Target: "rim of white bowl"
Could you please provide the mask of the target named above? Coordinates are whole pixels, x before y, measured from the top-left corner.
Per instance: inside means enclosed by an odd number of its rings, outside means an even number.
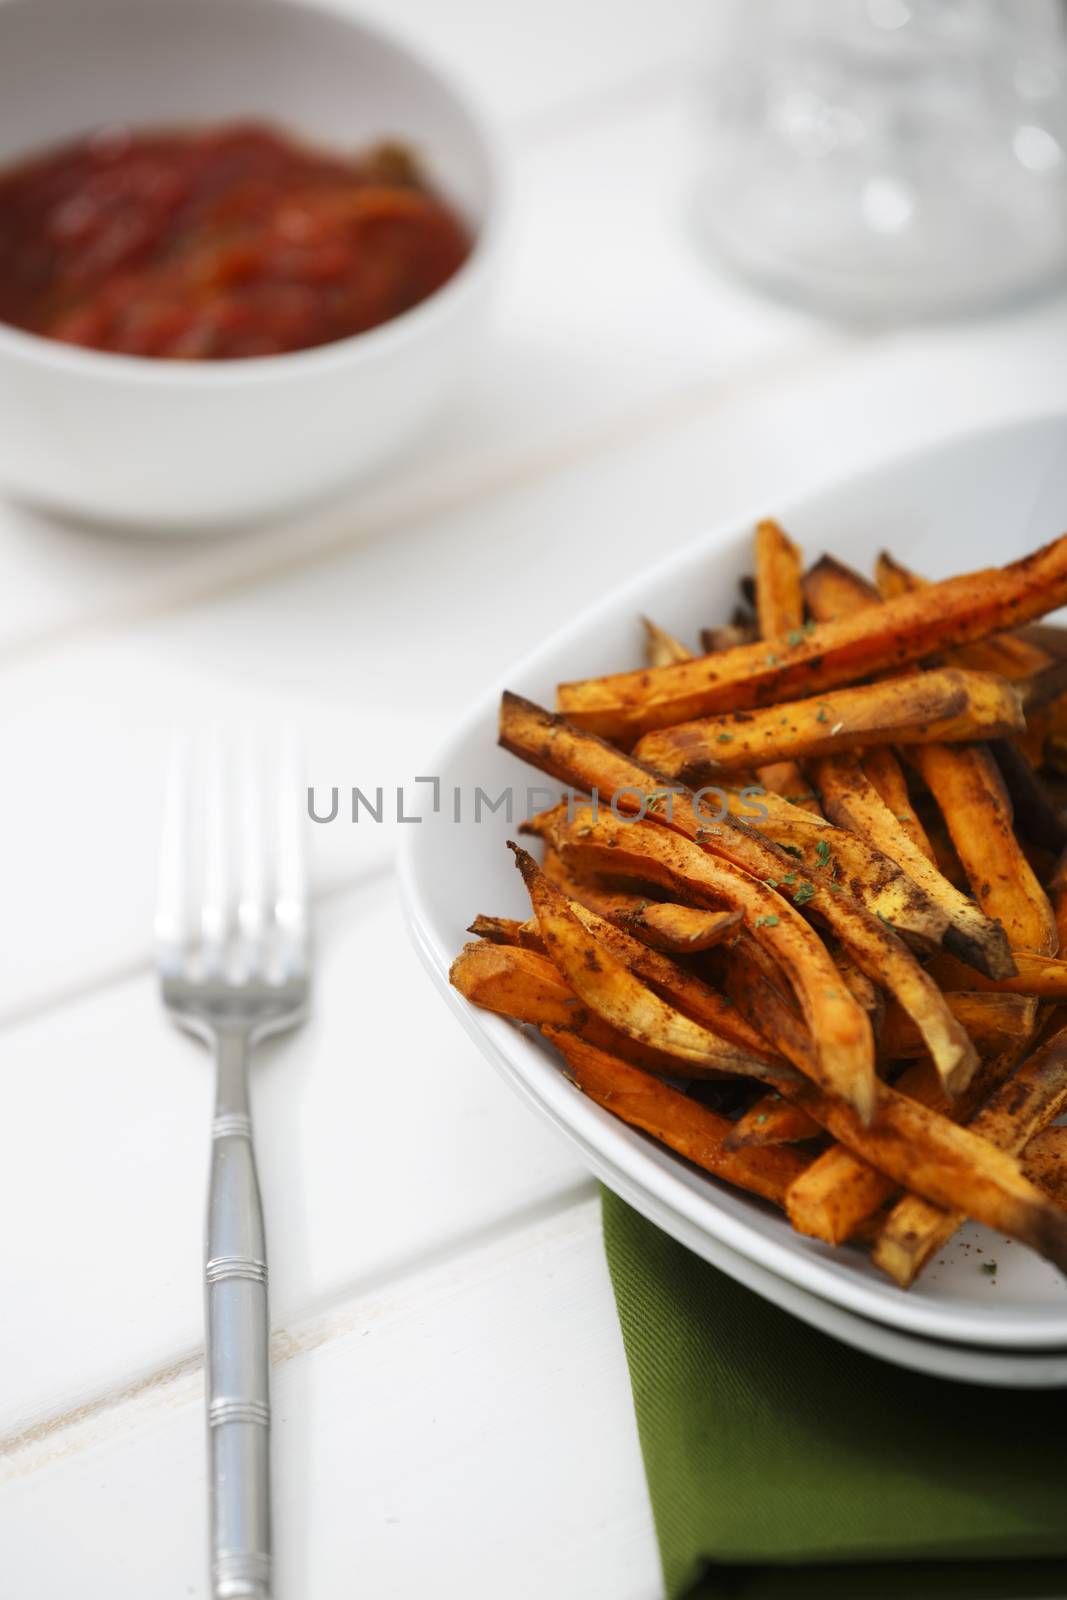
[[[487,169],[487,197],[483,216],[475,228],[471,252],[451,278],[416,305],[369,330],[306,349],[271,355],[198,361],[132,355],[77,346],[0,322],[0,351],[25,361],[65,368],[81,376],[131,380],[149,385],[174,384],[185,388],[239,386],[264,379],[297,380],[319,370],[344,364],[357,354],[374,360],[419,337],[424,327],[478,288],[499,252],[507,189],[504,159],[480,96],[399,35],[366,19],[313,0],[284,0],[285,8],[338,20],[354,33],[375,40],[408,59],[442,89],[469,124]],[[264,4],[281,4],[283,0],[262,0]]]

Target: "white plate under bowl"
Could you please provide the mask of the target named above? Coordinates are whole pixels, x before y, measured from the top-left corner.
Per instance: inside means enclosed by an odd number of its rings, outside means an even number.
[[[751,526],[759,515],[777,515],[811,558],[827,550],[866,571],[883,545],[932,578],[1010,560],[1067,528],[1067,418],[1043,418],[939,445],[799,502],[756,505],[750,518],[712,532],[652,565],[641,577],[607,595],[506,675],[464,721],[431,767],[440,780],[440,809],[407,831],[401,850],[401,876],[410,924],[428,967],[481,1047],[543,1115],[570,1137],[592,1169],[665,1230],[730,1272],[725,1251],[756,1265],[782,1284],[798,1288],[840,1310],[902,1334],[1016,1353],[1067,1349],[1067,1280],[1027,1249],[979,1227],[967,1227],[906,1293],[879,1273],[858,1248],[835,1250],[794,1233],[782,1216],[752,1197],[728,1188],[601,1110],[568,1082],[551,1051],[525,1031],[470,1006],[447,985],[447,968],[467,937],[464,931],[475,913],[525,915],[525,896],[505,843],[528,808],[526,790],[543,779],[495,745],[499,695],[504,686],[551,706],[557,681],[632,667],[641,661],[640,612],[685,638],[695,640],[701,625],[726,619],[735,601],[737,580],[751,565]],[[502,810],[473,819],[475,789],[495,797],[509,784],[515,793],[512,820]],[[454,821],[454,791],[462,795],[461,822]],[[995,1260],[995,1276],[980,1270]]]

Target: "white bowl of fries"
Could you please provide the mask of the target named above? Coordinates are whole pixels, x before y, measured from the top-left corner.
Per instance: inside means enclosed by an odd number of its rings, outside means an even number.
[[[447,788],[511,795],[496,812],[456,824],[447,805],[406,839],[402,873],[412,927],[430,969],[483,1049],[614,1189],[707,1259],[826,1331],[905,1365],[980,1382],[1067,1384],[1067,1126],[1067,1036],[1048,1017],[1067,997],[1067,873],[1067,638],[1048,617],[1067,597],[1067,419],[1043,419],[938,447],[795,506],[772,507],[780,522],[715,531],[600,603],[507,675],[457,733],[433,769]],[[505,846],[523,822],[541,839],[513,857]]]

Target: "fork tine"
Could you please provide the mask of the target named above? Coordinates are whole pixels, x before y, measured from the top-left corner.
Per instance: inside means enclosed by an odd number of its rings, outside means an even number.
[[[275,914],[283,972],[287,975],[302,971],[305,965],[308,928],[306,863],[303,841],[301,795],[302,765],[295,729],[288,727],[283,730],[279,760],[277,866]]]
[[[225,966],[226,942],[232,927],[234,906],[229,854],[231,807],[227,780],[228,752],[223,742],[220,728],[213,728],[205,754],[203,777],[203,868],[201,910],[201,929],[205,964],[214,971]]]
[[[267,886],[260,745],[256,730],[246,725],[240,744],[239,778],[240,857],[241,861],[238,906],[238,922],[248,966],[253,967],[260,962],[267,915],[268,890]]]
[[[159,963],[164,970],[175,971],[181,966],[191,933],[188,888],[190,755],[188,735],[176,734],[172,740],[165,788],[154,928]]]

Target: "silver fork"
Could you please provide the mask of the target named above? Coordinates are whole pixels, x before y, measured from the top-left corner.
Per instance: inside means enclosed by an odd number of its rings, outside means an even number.
[[[267,811],[257,752],[247,736],[240,751],[225,749],[217,735],[198,764],[186,743],[176,743],[166,801],[156,928],[157,959],[165,1008],[174,1022],[209,1046],[216,1059],[216,1079],[205,1246],[206,1393],[209,1448],[212,1594],[215,1600],[271,1600],[272,1560],[269,1454],[269,1321],[265,1238],[250,1119],[248,1067],[252,1046],[265,1037],[297,1025],[307,1013],[309,932],[297,765],[291,739],[280,752],[272,818]],[[199,855],[200,892],[191,895]],[[199,802],[191,779],[200,767]]]

